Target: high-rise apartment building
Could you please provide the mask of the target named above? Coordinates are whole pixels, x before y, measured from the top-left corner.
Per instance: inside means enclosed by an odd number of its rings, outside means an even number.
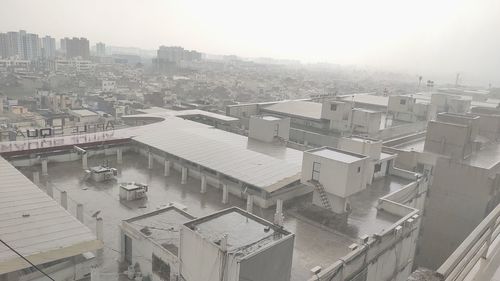
[[[0,58],[5,58],[9,57],[8,41],[8,37],[6,33],[0,33]]]
[[[56,46],[55,39],[49,36],[46,36],[42,38],[42,57],[47,58],[54,58],[55,56]]]
[[[66,54],[67,40],[68,40],[70,39],[66,37],[61,39],[60,40],[60,52],[64,54]]]
[[[106,45],[104,43],[100,42],[96,44],[96,54],[98,57],[102,57],[106,55]]]
[[[74,38],[65,40],[66,48],[66,57],[69,58],[77,58],[79,57],[85,59],[89,59],[90,57],[90,52],[89,41],[85,38],[78,38],[74,37]]]
[[[25,31],[18,32],[14,32],[0,33],[0,56],[5,58],[16,57],[22,59],[26,59],[26,47],[29,47],[31,52],[33,46],[31,45],[25,47],[25,45],[31,42],[29,39],[27,43],[27,35]]]
[[[41,55],[41,47],[40,40],[37,34],[26,33],[24,30],[20,31],[20,35],[22,44],[22,57],[23,59],[32,60],[39,58]]]

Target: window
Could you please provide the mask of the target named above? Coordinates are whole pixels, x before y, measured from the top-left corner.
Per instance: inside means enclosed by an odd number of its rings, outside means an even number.
[[[400,101],[400,105],[405,105],[406,104],[406,100],[402,99]]]
[[[376,172],[380,172],[381,170],[381,163],[377,163],[379,164],[375,164],[374,169],[375,174]]]
[[[358,167],[357,172],[360,173],[361,169],[361,167]]]
[[[336,111],[337,109],[337,104],[331,104],[331,111]]]
[[[320,170],[321,168],[321,163],[317,162],[313,162],[313,163],[312,180],[317,181],[319,181]]]
[[[162,280],[166,281],[170,281],[170,265],[165,263],[165,262],[153,254],[152,257],[152,271]]]

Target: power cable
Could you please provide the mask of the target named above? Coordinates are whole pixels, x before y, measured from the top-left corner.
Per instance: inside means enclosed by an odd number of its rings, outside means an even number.
[[[47,277],[48,278],[53,281],[56,281],[46,273],[43,271],[41,269],[31,262],[21,254],[14,249],[9,245],[1,239],[0,238],[0,242],[6,246],[8,248],[15,253],[24,260],[37,270]]]

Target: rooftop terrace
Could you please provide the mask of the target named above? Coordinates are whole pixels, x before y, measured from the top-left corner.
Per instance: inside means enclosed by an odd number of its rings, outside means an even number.
[[[117,167],[119,171],[116,182],[97,184],[81,183],[80,178],[83,174],[80,161],[57,163],[49,163],[49,176],[41,187],[52,186],[55,190],[55,199],[59,200],[59,191],[68,191],[70,210],[74,210],[76,202],[83,203],[85,210],[85,223],[94,230],[95,220],[91,215],[98,211],[104,220],[104,237],[105,247],[103,264],[101,270],[107,280],[126,280],[119,273],[119,268],[116,261],[119,257],[119,237],[115,229],[123,220],[150,212],[171,202],[177,202],[186,206],[190,214],[201,217],[232,206],[245,208],[246,204],[243,200],[231,195],[228,204],[221,204],[221,190],[210,187],[205,194],[200,194],[200,181],[189,177],[187,184],[181,186],[179,173],[173,171],[169,177],[163,176],[163,167],[157,165],[151,170],[147,169],[147,159],[129,151],[123,155],[124,165],[115,165],[116,156],[95,156],[89,158],[89,167],[100,164],[107,159],[112,167]],[[295,235],[292,275],[292,281],[306,281],[310,276],[309,270],[316,265],[327,267],[349,252],[348,246],[354,242],[360,235],[376,233],[389,227],[397,218],[376,211],[375,207],[379,198],[406,185],[409,181],[392,176],[385,179],[375,181],[372,186],[356,196],[352,199],[353,211],[346,227],[326,227],[319,222],[305,218],[292,209],[295,204],[285,204],[284,209],[285,214],[284,227]],[[119,191],[119,182],[140,181],[149,185],[148,199],[120,203],[118,195]],[[254,214],[269,221],[273,220],[274,210],[266,210],[254,206]],[[32,171],[39,166],[22,168],[26,175],[31,176]],[[309,201],[308,197],[297,198],[294,203]],[[213,226],[200,224],[206,233]],[[262,233],[244,239],[257,239]],[[233,241],[235,246],[246,241]],[[238,220],[242,217],[228,218],[223,219]],[[262,228],[256,221],[258,229]]]

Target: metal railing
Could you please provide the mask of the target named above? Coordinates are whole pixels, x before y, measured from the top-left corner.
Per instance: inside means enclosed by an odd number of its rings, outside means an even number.
[[[440,278],[447,281],[460,281],[465,279],[480,259],[486,259],[490,256],[488,252],[493,241],[494,241],[499,237],[500,231],[500,224],[499,220],[500,216],[500,203],[471,233],[453,253],[449,257],[441,266],[437,271]]]

